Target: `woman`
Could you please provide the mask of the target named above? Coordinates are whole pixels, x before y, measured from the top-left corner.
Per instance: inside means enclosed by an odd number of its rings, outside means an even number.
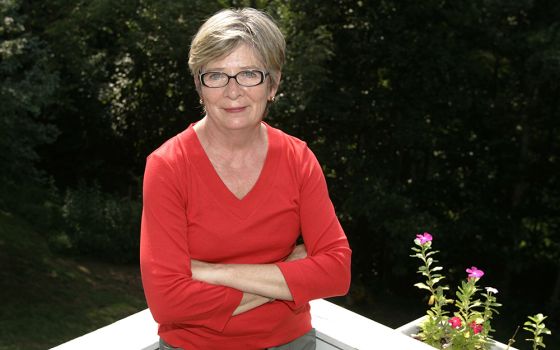
[[[148,305],[159,326],[160,348],[203,349],[260,349],[275,348],[314,349],[315,338],[311,325],[309,300],[345,294],[349,288],[351,250],[333,209],[320,165],[305,143],[264,123],[268,105],[274,100],[280,81],[285,48],[284,38],[270,17],[257,10],[247,8],[239,10],[222,10],[206,21],[193,39],[189,55],[189,66],[206,114],[202,119],[166,142],[148,157],[144,180],[144,201],[141,238],[141,272]],[[305,245],[295,245],[301,235]]]

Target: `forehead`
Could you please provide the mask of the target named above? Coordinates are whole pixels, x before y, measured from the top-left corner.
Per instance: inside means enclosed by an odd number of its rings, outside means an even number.
[[[206,65],[206,70],[222,70],[234,68],[263,68],[263,65],[256,51],[250,46],[243,43],[235,47],[229,54],[222,57],[209,61]]]

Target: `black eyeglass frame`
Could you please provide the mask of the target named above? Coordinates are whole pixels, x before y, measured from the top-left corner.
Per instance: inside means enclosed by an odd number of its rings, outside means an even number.
[[[203,73],[199,73],[199,80],[202,85],[209,88],[222,88],[228,85],[230,80],[233,78],[238,85],[245,87],[252,87],[260,85],[265,81],[266,77],[270,75],[268,72],[255,69],[243,70],[234,75],[230,75],[224,72],[211,71]],[[208,74],[218,73],[223,74],[228,77],[227,82],[222,86],[210,86],[204,83],[204,76]],[[244,85],[239,82],[237,78],[240,73],[249,72],[256,72],[260,73],[261,77],[260,81],[256,84],[252,85]]]

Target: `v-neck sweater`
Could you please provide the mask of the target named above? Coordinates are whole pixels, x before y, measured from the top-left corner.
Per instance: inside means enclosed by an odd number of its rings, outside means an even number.
[[[349,287],[351,251],[328,194],[325,178],[316,157],[303,141],[266,124],[268,139],[268,151],[259,177],[251,190],[240,200],[225,185],[212,165],[191,125],[184,131],[169,140],[148,156],[144,177],[140,257],[142,278],[146,299],[153,316],[159,325],[158,334],[170,344],[186,349],[210,349],[239,350],[262,349],[286,343],[306,333],[311,329],[309,300],[346,294]],[[281,271],[293,297],[293,301],[274,301],[232,317],[235,309],[239,306],[243,293],[233,288],[208,284],[192,279],[190,258],[213,263],[276,264]],[[308,258],[288,262],[284,261],[294,248],[301,235],[308,253]]]

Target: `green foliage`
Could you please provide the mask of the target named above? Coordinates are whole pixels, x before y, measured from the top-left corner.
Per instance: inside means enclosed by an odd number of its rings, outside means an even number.
[[[545,348],[546,347],[543,341],[543,335],[550,335],[551,331],[547,328],[543,322],[547,317],[540,313],[533,316],[528,316],[529,321],[526,321],[523,328],[533,334],[533,338],[525,340],[533,343],[532,350],[538,350],[539,347]]]
[[[476,286],[476,279],[471,278],[466,281],[462,281],[462,284],[458,288],[456,295],[457,298],[455,302],[459,314],[463,320],[467,323],[473,322],[477,316],[478,318],[478,313],[476,309],[483,304],[477,299],[472,299],[478,291],[478,289]]]
[[[216,3],[206,1],[168,2],[154,1],[121,1],[97,0],[85,2],[60,0],[31,3],[28,10],[34,14],[34,27],[41,33],[53,52],[51,65],[60,72],[64,80],[58,97],[56,124],[62,133],[55,143],[46,149],[44,156],[44,167],[57,178],[57,183],[63,186],[76,186],[80,180],[97,181],[107,190],[121,192],[129,186],[137,186],[138,175],[143,171],[145,157],[158,145],[187,126],[189,122],[199,119],[201,113],[196,92],[187,65],[188,43],[204,17],[220,8]],[[88,154],[88,161],[75,162],[84,154]],[[72,165],[74,172],[63,171]]]
[[[89,187],[82,185],[75,190],[69,189],[66,194],[62,211],[68,237],[72,250],[82,254],[119,262],[130,262],[137,261],[139,250],[139,241],[141,205],[138,201],[130,198],[116,196],[103,193],[97,185]]]
[[[484,321],[482,324],[482,333],[483,337],[487,337],[491,333],[496,331],[492,327],[492,321],[495,314],[499,314],[497,308],[502,306],[502,304],[498,303],[494,293],[498,291],[493,288],[486,288],[486,293],[482,294],[485,299],[483,303],[484,308],[481,316]]]
[[[0,4],[0,136],[0,180],[8,186],[21,185],[27,181],[37,181],[41,178],[35,166],[39,158],[36,147],[53,141],[57,134],[56,128],[49,122],[49,118],[43,111],[44,107],[51,103],[53,94],[58,85],[58,76],[47,66],[47,58],[50,54],[43,41],[26,28],[25,17],[20,14],[21,1],[13,0],[3,0]],[[0,193],[0,207],[5,197]]]
[[[60,222],[56,207],[57,199],[56,190],[45,174],[37,168],[40,160],[38,148],[45,144],[53,142],[58,134],[57,129],[53,126],[51,117],[46,110],[53,101],[53,96],[58,87],[58,74],[50,69],[48,62],[50,52],[45,43],[27,27],[27,17],[21,13],[21,0],[2,0],[0,4],[0,186],[0,209],[18,215],[33,224],[46,236],[46,232],[54,228]]]
[[[20,183],[15,183],[8,181],[0,181],[0,211],[9,212],[24,219],[30,224],[34,225],[37,230],[43,234],[43,237],[48,237],[51,232],[56,232],[61,228],[62,220],[60,210],[60,205],[61,201],[57,190],[51,182],[36,180],[21,181]]]
[[[325,4],[311,1],[269,2],[268,8],[276,15],[288,36],[289,59],[285,70],[281,98],[268,117],[277,125],[307,141],[323,165],[333,200],[354,249],[356,272],[354,276],[371,285],[397,285],[407,269],[401,258],[405,248],[398,243],[419,227],[432,227],[444,233],[442,261],[453,257],[466,264],[466,259],[474,259],[501,271],[506,290],[519,290],[513,284],[529,266],[535,268],[546,261],[558,269],[558,219],[560,215],[558,184],[560,144],[558,64],[560,22],[548,14],[560,12],[558,3],[547,1],[467,1],[379,2],[343,0]],[[555,300],[551,281],[547,288],[535,289],[522,285],[523,292],[540,295],[537,299]]]

